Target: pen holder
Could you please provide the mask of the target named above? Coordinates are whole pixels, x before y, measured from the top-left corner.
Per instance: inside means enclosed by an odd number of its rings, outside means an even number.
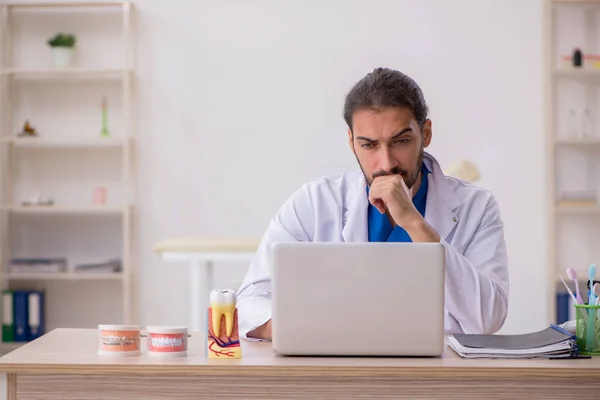
[[[575,304],[576,314],[576,330],[577,344],[579,347],[579,353],[583,355],[600,355],[600,305],[583,305]]]

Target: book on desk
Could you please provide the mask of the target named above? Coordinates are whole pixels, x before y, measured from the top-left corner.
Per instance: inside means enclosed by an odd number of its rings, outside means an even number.
[[[448,335],[447,343],[457,354],[464,358],[544,358],[553,359],[578,357],[578,349],[576,336],[572,333],[554,324],[538,332],[514,335],[459,334]]]

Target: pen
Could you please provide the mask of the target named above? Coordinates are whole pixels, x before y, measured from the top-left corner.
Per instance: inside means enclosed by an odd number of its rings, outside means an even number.
[[[587,351],[593,351],[594,347],[595,325],[596,313],[591,308],[588,312],[588,325],[586,328],[586,345]],[[591,264],[588,270],[588,275],[590,282],[590,287],[592,288],[589,294],[588,303],[589,306],[594,306],[596,303],[596,295],[594,291],[595,288],[593,282],[596,272],[596,266],[593,264]]]
[[[580,355],[579,354],[569,357],[550,357],[547,359],[552,360],[564,360],[583,359],[591,359],[592,357],[593,356]]]

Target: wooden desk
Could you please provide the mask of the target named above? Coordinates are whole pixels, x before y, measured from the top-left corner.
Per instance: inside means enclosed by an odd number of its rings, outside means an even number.
[[[0,371],[7,372],[8,399],[134,399],[138,400],[163,399],[353,399],[398,398],[491,399],[495,398],[590,399],[600,397],[600,358],[577,360],[464,360],[447,348],[442,358],[290,358],[273,355],[270,343],[243,342],[243,360],[208,360],[202,356],[203,337],[192,333],[188,358],[157,360],[144,355],[128,358],[103,358],[97,355],[97,330],[58,329],[0,358]]]

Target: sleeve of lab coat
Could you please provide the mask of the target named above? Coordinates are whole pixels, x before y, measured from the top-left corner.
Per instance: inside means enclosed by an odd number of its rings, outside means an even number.
[[[492,199],[488,203],[482,219],[472,238],[465,248],[463,254],[442,239],[441,243],[445,246],[446,266],[446,307],[451,315],[456,319],[465,333],[492,334],[499,330],[504,323],[508,310],[508,303],[509,281],[506,249],[504,237],[504,225],[501,219],[498,204]]]
[[[284,203],[275,217],[271,220],[254,257],[242,284],[238,290],[237,295],[238,321],[239,336],[251,340],[255,338],[248,338],[247,334],[271,319],[271,282],[269,261],[270,247],[273,242],[310,241],[311,220],[310,216],[312,208],[308,193],[303,187],[292,196]]]

